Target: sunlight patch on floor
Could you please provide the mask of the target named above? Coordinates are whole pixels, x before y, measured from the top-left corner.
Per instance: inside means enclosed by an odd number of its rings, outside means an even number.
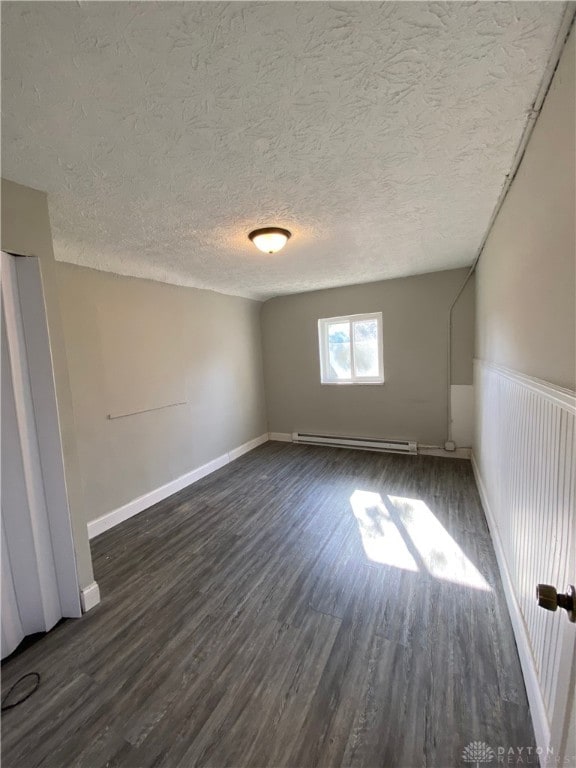
[[[357,522],[365,554],[370,561],[414,572],[420,571],[419,565],[436,578],[479,590],[492,591],[482,575],[443,526],[423,500],[387,495],[390,510],[379,493],[356,489],[350,498],[350,503]]]
[[[389,501],[393,504],[406,530],[428,570],[434,577],[476,589],[491,591],[490,586],[423,500],[403,497],[388,496]]]
[[[371,561],[411,571],[419,571],[418,566],[409,551],[398,528],[391,519],[380,494],[360,490],[356,490],[349,499],[355,516],[357,520],[364,550],[366,555]]]

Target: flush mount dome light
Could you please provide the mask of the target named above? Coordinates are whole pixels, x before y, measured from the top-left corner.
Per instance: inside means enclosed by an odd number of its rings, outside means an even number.
[[[263,252],[271,254],[277,252],[283,248],[288,240],[291,236],[291,232],[285,229],[274,227],[268,227],[252,231],[248,236],[257,248]]]

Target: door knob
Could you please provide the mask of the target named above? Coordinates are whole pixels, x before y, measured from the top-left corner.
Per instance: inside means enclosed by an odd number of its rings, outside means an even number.
[[[543,584],[538,584],[536,590],[538,605],[543,608],[550,611],[556,611],[558,607],[564,608],[567,612],[569,620],[576,623],[576,588],[571,584],[567,589],[565,594],[559,594],[554,586]]]

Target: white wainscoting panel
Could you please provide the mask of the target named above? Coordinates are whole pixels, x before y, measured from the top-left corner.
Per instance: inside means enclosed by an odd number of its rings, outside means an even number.
[[[576,395],[572,392],[482,361],[475,361],[476,432],[473,461],[480,491],[497,553],[524,673],[538,745],[547,749],[550,739],[550,727],[557,703],[558,685],[562,685],[561,648],[567,621],[566,616],[545,611],[536,604],[535,591],[537,583],[552,584],[562,590],[574,579],[570,571],[576,539],[575,484],[575,443]]]
[[[469,448],[473,445],[474,429],[474,385],[451,385],[451,407],[452,429],[452,438],[458,448]]]

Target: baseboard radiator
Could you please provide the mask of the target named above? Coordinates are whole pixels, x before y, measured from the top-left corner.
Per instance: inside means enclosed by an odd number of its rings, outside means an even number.
[[[291,434],[293,442],[314,445],[321,445],[337,447],[353,448],[366,450],[391,452],[417,455],[417,443],[414,441],[405,441],[382,438],[364,438],[316,434],[299,432],[295,432]]]

